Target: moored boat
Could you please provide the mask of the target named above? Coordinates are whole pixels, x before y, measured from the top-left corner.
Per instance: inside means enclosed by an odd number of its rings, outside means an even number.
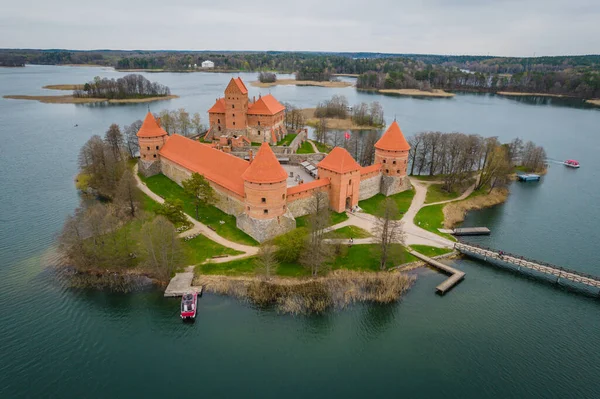
[[[181,304],[181,318],[184,320],[194,320],[196,316],[197,308],[197,292],[192,292],[183,294]]]
[[[579,162],[575,160],[569,159],[571,160],[566,160],[564,163],[564,165],[572,168],[579,168],[580,166]]]

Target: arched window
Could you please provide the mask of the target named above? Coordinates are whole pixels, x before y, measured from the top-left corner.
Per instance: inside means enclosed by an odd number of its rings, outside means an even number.
[[[147,150],[150,150],[150,147],[148,145]]]
[[[234,103],[233,105],[232,103],[232,109],[236,108],[235,107]]]
[[[383,161],[384,165],[386,162],[385,158]]]
[[[235,126],[235,120],[233,123],[233,126]]]
[[[263,214],[268,214],[268,209],[264,209]]]
[[[394,166],[396,163],[395,159],[393,162]]]
[[[156,150],[159,150],[159,146],[156,146]]]
[[[218,124],[220,124],[220,119],[218,119]]]
[[[386,174],[389,173],[389,169],[386,169]]]
[[[261,203],[266,203],[266,198],[262,197],[264,198],[261,198]]]

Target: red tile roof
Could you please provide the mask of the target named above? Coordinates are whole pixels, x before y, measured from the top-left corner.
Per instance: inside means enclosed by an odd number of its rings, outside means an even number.
[[[167,141],[159,152],[160,156],[176,163],[187,169],[202,175],[207,179],[232,191],[242,196],[244,195],[244,187],[242,178],[242,174],[248,169],[249,163],[242,159],[213,148],[212,147],[176,134],[169,137]]]
[[[260,97],[257,101],[249,105],[248,110],[248,114],[263,115],[274,115],[284,110],[286,108],[270,94]]]
[[[322,161],[318,163],[318,167],[330,170],[339,173],[346,173],[362,169],[360,166],[344,148],[339,147],[335,147]]]
[[[394,151],[406,151],[410,150],[410,146],[406,140],[399,126],[395,120],[378,141],[375,145],[375,148],[383,150]]]
[[[329,185],[331,180],[328,178],[323,178],[321,179],[315,180],[311,182],[300,184],[293,187],[289,187],[287,190],[287,196],[296,194],[312,189]]]
[[[227,87],[231,86],[232,82],[234,84],[241,93],[242,94],[246,94],[249,92],[248,91],[245,85],[241,79],[241,78],[237,77],[239,78],[232,78],[230,82]]]
[[[226,108],[225,106],[225,102],[224,98],[219,98],[215,103],[208,111],[208,113],[225,113]]]
[[[154,117],[151,112],[148,112],[143,123],[141,127],[137,133],[137,137],[149,138],[154,137],[159,137],[168,135],[166,131],[161,127]]]
[[[283,181],[287,179],[287,173],[280,164],[270,147],[267,143],[263,143],[259,149],[253,161],[243,174],[242,178],[247,181],[255,183],[275,183]]]
[[[367,174],[373,172],[381,170],[382,164],[376,163],[378,164],[369,165],[371,166],[362,167],[360,171],[361,175]]]

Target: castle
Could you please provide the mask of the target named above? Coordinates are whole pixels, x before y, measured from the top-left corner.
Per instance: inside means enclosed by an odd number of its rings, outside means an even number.
[[[336,147],[317,164],[318,179],[298,184],[282,166],[266,140],[262,144],[255,156],[251,156],[248,161],[217,149],[210,145],[175,134],[169,136],[149,111],[137,135],[140,148],[139,171],[146,176],[161,173],[180,185],[195,172],[201,174],[208,180],[215,191],[217,199],[215,205],[226,213],[236,216],[236,226],[258,241],[262,242],[296,228],[295,218],[307,214],[317,191],[327,195],[331,209],[336,212],[342,212],[357,205],[359,201],[381,193],[387,196],[409,189],[410,185],[406,175],[408,155],[410,147],[404,137],[398,124],[394,121],[375,145],[375,160],[373,165],[361,167],[344,148]],[[232,104],[231,110],[244,110],[247,103],[247,91],[239,78],[231,81],[222,100],[225,107],[224,113],[212,112],[210,118],[217,118],[217,128],[221,123],[230,134],[237,130],[226,127],[244,126],[244,120],[251,120],[248,113],[233,115],[226,106]],[[278,121],[283,108],[271,116],[270,122]],[[212,115],[225,115],[221,122],[218,117]],[[274,98],[262,103],[268,105]],[[253,108],[259,101],[247,108]],[[261,112],[266,111],[259,105]]]
[[[272,95],[260,96],[258,100],[249,101],[247,89],[241,78],[233,78],[225,89],[224,97],[217,99],[214,105],[209,110],[209,129],[206,139],[217,139],[223,136],[231,138],[246,138],[251,142],[266,142],[274,145],[284,137],[287,133],[284,123],[285,107],[275,99]]]

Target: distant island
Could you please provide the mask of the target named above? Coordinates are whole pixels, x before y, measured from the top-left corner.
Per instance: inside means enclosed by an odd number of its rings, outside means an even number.
[[[151,82],[141,75],[131,74],[118,79],[112,79],[96,77],[93,81],[83,84],[67,84],[47,85],[43,87],[44,89],[73,91],[72,95],[51,96],[15,95],[5,95],[4,98],[11,99],[36,100],[45,103],[61,103],[74,104],[103,102],[114,103],[139,103],[166,100],[179,97],[171,94],[168,87],[156,82]]]

